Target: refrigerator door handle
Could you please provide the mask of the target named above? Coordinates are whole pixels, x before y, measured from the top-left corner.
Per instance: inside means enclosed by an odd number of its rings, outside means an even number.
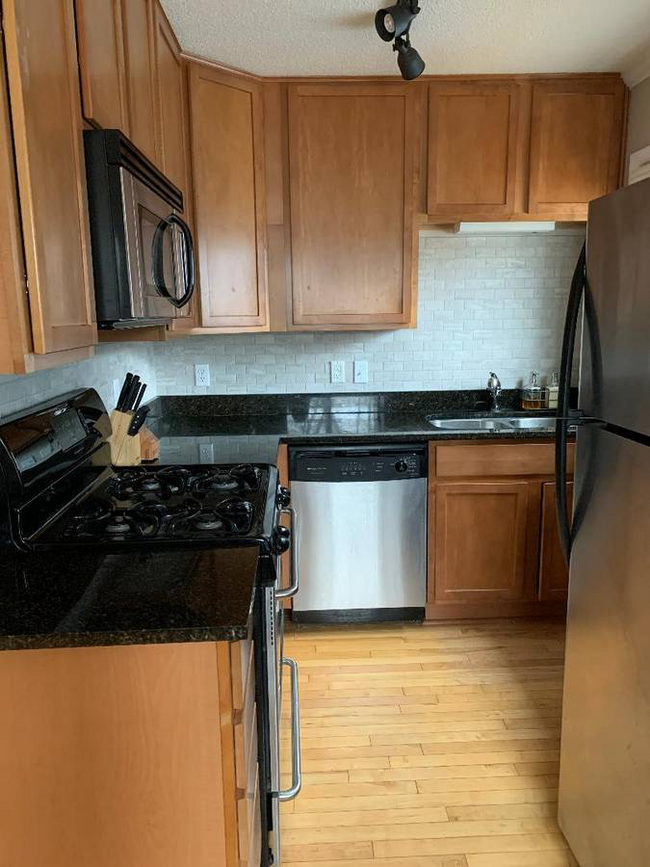
[[[586,289],[586,242],[582,248],[573,277],[569,296],[563,336],[556,429],[555,453],[556,495],[556,509],[560,542],[567,564],[570,559],[572,540],[571,526],[568,511],[566,486],[567,480],[567,442],[568,438],[570,393],[575,343],[581,304]]]

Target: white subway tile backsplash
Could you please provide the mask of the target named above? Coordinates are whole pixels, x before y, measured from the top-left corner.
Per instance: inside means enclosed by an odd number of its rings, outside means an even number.
[[[164,344],[133,344],[99,346],[95,359],[22,377],[0,377],[0,415],[4,415],[80,386],[95,385],[110,408],[114,405],[113,380],[121,380],[128,369],[136,371],[150,384],[148,399],[157,394],[264,393],[449,389],[484,387],[489,370],[496,370],[505,388],[519,385],[534,368],[544,376],[558,367],[564,316],[570,281],[583,239],[581,232],[572,234],[463,236],[423,233],[420,242],[418,329],[378,332],[242,334],[185,338]],[[329,363],[333,358],[344,361],[349,372],[355,360],[368,361],[368,383],[355,384],[350,373],[345,383],[330,383]],[[210,364],[211,384],[208,388],[194,386],[195,363]]]

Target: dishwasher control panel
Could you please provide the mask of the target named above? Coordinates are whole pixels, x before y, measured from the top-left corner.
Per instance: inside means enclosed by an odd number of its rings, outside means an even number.
[[[296,481],[319,482],[372,482],[419,478],[426,477],[426,453],[424,449],[415,448],[408,450],[383,449],[375,450],[297,450],[292,453],[290,477]]]

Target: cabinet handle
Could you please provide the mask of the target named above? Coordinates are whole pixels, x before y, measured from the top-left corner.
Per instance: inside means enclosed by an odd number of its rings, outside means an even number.
[[[299,527],[297,513],[293,507],[288,507],[281,510],[281,514],[286,514],[290,516],[291,522],[290,526],[291,534],[291,582],[289,586],[283,589],[276,590],[275,594],[276,598],[283,599],[295,596],[299,589],[300,585],[299,544]]]
[[[283,802],[290,801],[296,798],[302,787],[301,745],[300,736],[299,684],[298,683],[299,671],[297,663],[292,658],[283,658],[281,663],[291,669],[291,705],[292,709],[291,724],[292,770],[292,783],[289,789],[278,791],[278,801]]]

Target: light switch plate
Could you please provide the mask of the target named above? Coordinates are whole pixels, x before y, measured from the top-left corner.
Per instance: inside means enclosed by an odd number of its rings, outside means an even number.
[[[330,363],[330,379],[331,383],[343,383],[346,381],[345,372],[345,362],[332,360]]]
[[[210,385],[210,371],[209,364],[195,364],[195,385],[198,387],[205,387]]]
[[[199,445],[199,464],[214,464],[214,443],[203,443]]]
[[[364,360],[355,360],[354,365],[354,383],[359,384],[366,384],[369,380],[369,374],[368,361]]]

